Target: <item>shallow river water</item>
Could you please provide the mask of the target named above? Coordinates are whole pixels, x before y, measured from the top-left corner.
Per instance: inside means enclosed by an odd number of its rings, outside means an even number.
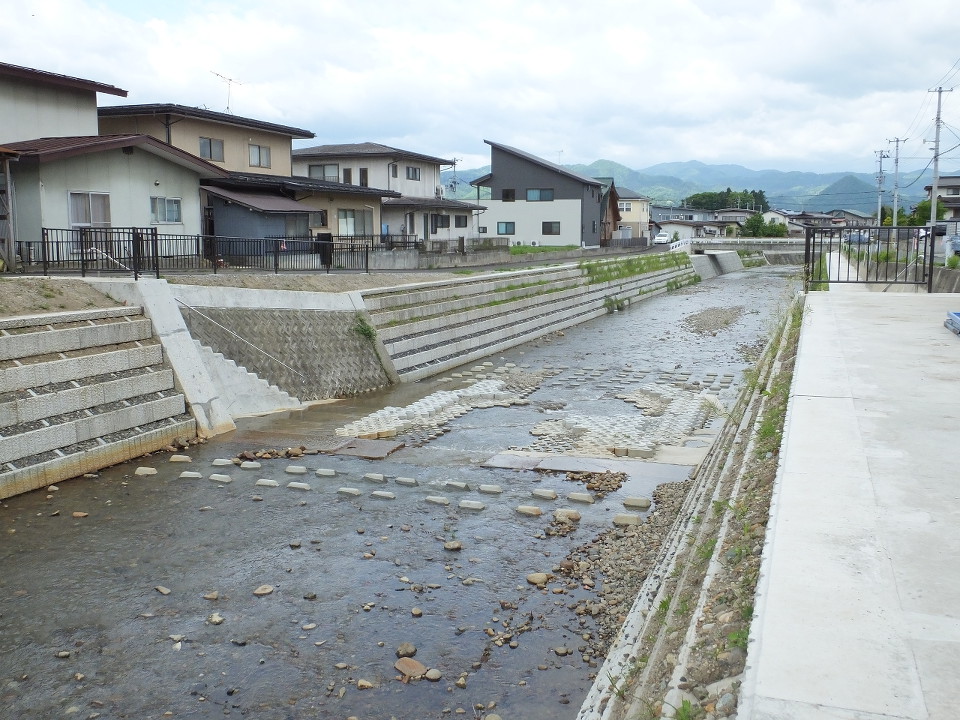
[[[0,518],[0,718],[208,718],[212,717],[410,719],[496,713],[506,719],[573,718],[603,660],[583,655],[591,624],[569,610],[578,599],[595,591],[577,584],[543,591],[525,581],[530,572],[550,572],[570,551],[608,528],[627,497],[649,497],[658,483],[684,480],[721,421],[704,407],[732,404],[746,369],[798,285],[794,268],[765,268],[736,273],[633,305],[626,310],[471,364],[461,372],[298,412],[241,421],[237,431],[186,450],[191,463],[172,463],[164,452],[2,502]],[[259,448],[326,447],[336,430],[388,406],[400,408],[477,382],[477,376],[526,378],[525,403],[473,409],[431,431],[422,427],[397,439],[408,444],[378,460],[329,453],[263,461],[260,470],[212,464]],[[596,466],[626,471],[629,479],[621,489],[591,504],[576,503],[582,518],[574,532],[561,537],[546,534],[555,507],[574,507],[567,496],[584,489],[561,473],[532,468],[544,460],[563,469]],[[396,649],[405,641],[417,647],[415,659],[443,674],[439,682],[398,680]],[[613,457],[604,446],[656,449],[663,444],[679,448],[668,462]],[[516,512],[519,505],[540,505],[544,515],[532,518]],[[510,627],[516,647],[493,641]],[[557,500],[532,496],[534,490],[556,491]],[[479,493],[479,485],[498,485],[501,493]],[[460,500],[482,503],[483,509],[461,509]],[[286,488],[290,481],[308,482],[310,490]],[[138,467],[155,468],[155,475],[134,475]],[[288,466],[304,466],[308,474],[291,475]],[[179,478],[184,470],[202,473],[199,479]],[[228,474],[231,482],[210,480],[212,473]],[[463,545],[458,552],[443,547],[454,539]],[[263,584],[273,587],[268,595],[253,594]],[[354,496],[337,492],[346,486],[361,492]],[[426,501],[445,496],[448,506]]]

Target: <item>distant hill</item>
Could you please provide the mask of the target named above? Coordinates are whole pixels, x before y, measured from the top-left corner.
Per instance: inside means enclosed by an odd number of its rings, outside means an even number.
[[[870,213],[876,213],[876,180],[873,174],[844,172],[822,173],[772,170],[753,170],[734,164],[709,165],[698,161],[663,163],[635,170],[614,161],[601,159],[587,165],[563,165],[567,169],[589,177],[613,177],[617,187],[633,190],[658,202],[679,204],[684,198],[699,192],[734,190],[763,190],[771,206],[779,209],[823,211],[847,209]],[[930,173],[913,172],[900,176],[901,196],[900,205],[908,210],[925,196],[923,188],[933,180]],[[475,169],[455,171],[459,182],[456,193],[448,191],[448,197],[476,198],[476,190],[468,185],[469,181],[490,172],[490,166]],[[893,178],[887,175],[883,205],[892,206]],[[453,176],[453,170],[441,173],[442,181],[447,185]]]

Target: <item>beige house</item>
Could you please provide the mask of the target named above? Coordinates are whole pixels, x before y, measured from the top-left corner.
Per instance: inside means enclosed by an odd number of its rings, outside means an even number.
[[[316,136],[311,131],[203,109],[170,104],[134,105],[102,107],[97,109],[100,134],[146,134],[206,160],[227,171],[282,176],[292,176],[291,157],[293,139],[308,139]]]
[[[639,238],[649,239],[650,223],[650,198],[629,189],[618,189],[618,208],[621,216],[617,228],[622,239]]]

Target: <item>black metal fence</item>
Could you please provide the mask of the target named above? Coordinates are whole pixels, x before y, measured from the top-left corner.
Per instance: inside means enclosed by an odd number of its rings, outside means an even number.
[[[933,266],[936,231],[930,227],[874,227],[853,226],[829,228],[808,228],[806,233],[805,256],[805,281],[807,290],[827,289],[831,283],[847,283],[926,286],[928,292],[932,292]]]

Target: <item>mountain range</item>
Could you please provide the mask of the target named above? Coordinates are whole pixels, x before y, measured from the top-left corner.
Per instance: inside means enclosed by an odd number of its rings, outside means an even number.
[[[628,189],[649,197],[658,204],[681,204],[684,198],[697,193],[726,190],[763,190],[771,207],[786,210],[826,211],[843,209],[875,214],[877,210],[877,188],[875,174],[844,172],[821,173],[771,170],[752,170],[742,166],[730,164],[711,165],[696,161],[663,163],[636,170],[610,160],[597,160],[590,164],[562,165],[565,169],[593,178],[613,178],[618,189]],[[448,189],[448,198],[476,199],[476,191],[468,182],[490,172],[490,165],[479,168],[443,172],[440,177]],[[900,198],[899,206],[908,210],[927,195],[922,188],[932,183],[932,173],[913,171],[899,176]],[[882,203],[892,207],[893,174],[886,174]],[[455,188],[450,187],[455,178]]]

